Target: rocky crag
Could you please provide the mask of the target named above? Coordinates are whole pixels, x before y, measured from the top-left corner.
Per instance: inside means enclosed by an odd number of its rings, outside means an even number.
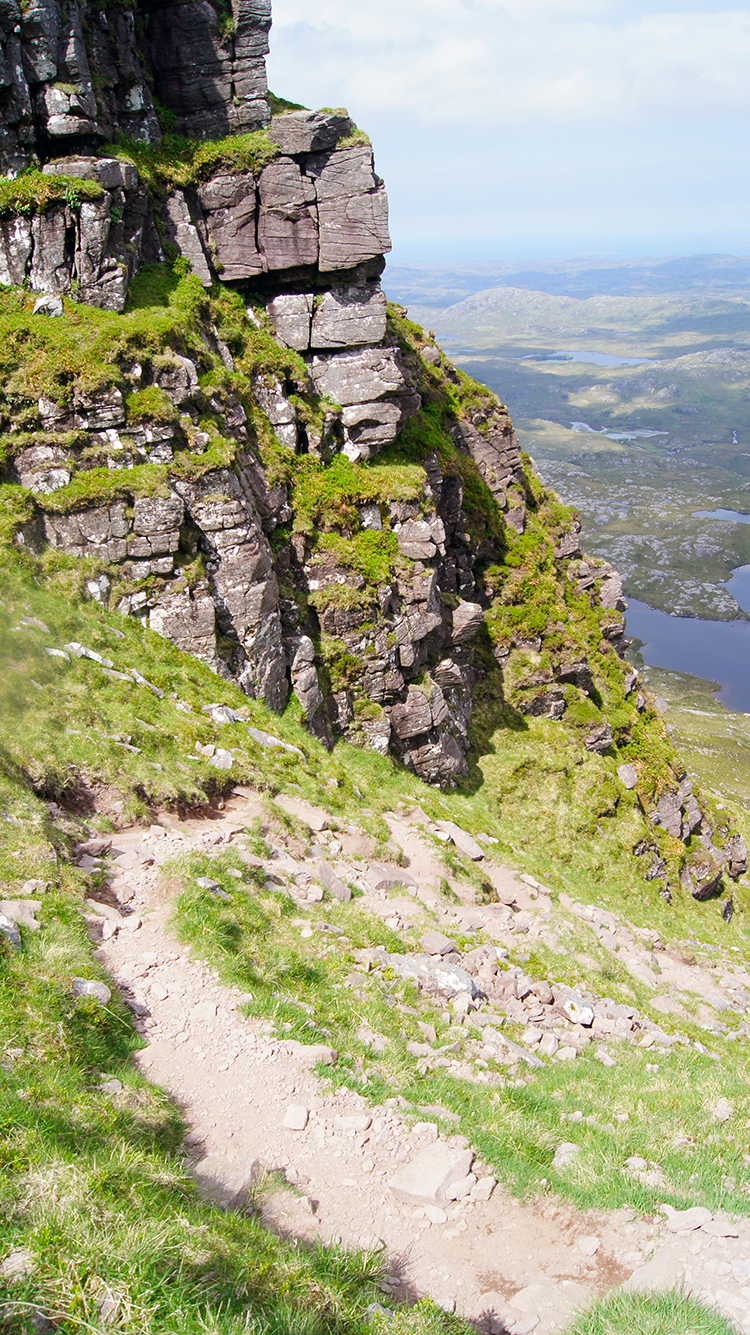
[[[80,592],[141,621],[279,712],[294,693],[311,730],[330,746],[338,736],[397,757],[427,782],[450,786],[469,774],[474,704],[509,728],[542,719],[562,731],[571,754],[597,758],[596,816],[630,812],[646,877],[706,897],[747,866],[744,844],[693,792],[646,689],[624,662],[622,581],[610,566],[580,553],[577,520],[548,490],[521,452],[506,410],[493,394],[455,370],[434,341],[387,301],[379,283],[389,242],[386,197],[368,141],[343,111],[270,113],[263,62],[271,16],[263,3],[240,3],[231,17],[208,3],[96,10],[42,0],[22,13],[10,2],[2,13],[4,89],[2,138],[7,176],[0,192],[0,279],[3,283],[0,416],[4,533],[46,569],[77,569]]]

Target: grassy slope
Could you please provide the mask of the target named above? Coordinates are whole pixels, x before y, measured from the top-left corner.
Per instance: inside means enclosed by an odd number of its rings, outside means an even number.
[[[175,1153],[181,1139],[175,1110],[132,1071],[127,1058],[138,1042],[123,1008],[70,1003],[70,976],[97,976],[79,914],[87,880],[65,857],[78,827],[72,818],[52,819],[27,782],[49,763],[50,789],[61,795],[54,777],[74,765],[92,790],[101,782],[121,790],[126,803],[199,800],[216,776],[199,761],[187,777],[175,761],[195,738],[240,744],[233,780],[244,778],[274,793],[291,782],[306,795],[385,834],[378,813],[419,796],[427,810],[479,829],[488,822],[482,797],[428,792],[384,758],[343,746],[329,756],[303,732],[292,707],[277,721],[156,636],[125,624],[128,642],[112,641],[108,618],[91,605],[73,608],[60,592],[5,569],[1,595],[5,619],[18,625],[18,613],[47,620],[52,635],[33,629],[8,633],[16,669],[3,668],[3,717],[16,721],[3,753],[2,877],[11,886],[31,875],[49,882],[39,935],[26,934],[24,955],[1,962],[3,1028],[2,1149],[8,1205],[3,1234],[8,1246],[29,1246],[39,1262],[36,1274],[12,1291],[15,1298],[59,1313],[64,1330],[83,1320],[96,1328],[104,1284],[121,1304],[123,1330],[199,1329],[202,1320],[218,1332],[252,1329],[356,1330],[372,1293],[370,1263],[332,1253],[292,1254],[249,1220],[223,1216],[196,1202]],[[323,960],[302,945],[284,897],[243,892],[215,858],[209,867],[233,898],[229,907],[202,893],[193,880],[203,863],[181,868],[180,929],[231,976],[253,986],[258,1010],[288,1031],[310,1037],[308,1005],[347,1055],[335,1077],[358,1083],[367,1072],[373,1098],[398,1090],[417,1103],[438,1102],[459,1112],[476,1146],[512,1187],[538,1191],[542,1179],[582,1203],[654,1207],[658,1199],[707,1200],[746,1212],[749,1206],[741,1187],[744,1138],[700,1148],[707,1108],[720,1091],[741,1102],[749,1086],[746,1062],[722,1044],[723,1066],[685,1053],[662,1059],[657,1077],[646,1069],[649,1053],[630,1053],[615,1073],[584,1057],[572,1069],[548,1068],[541,1078],[490,1092],[436,1075],[420,1078],[376,984],[362,1008],[371,1025],[391,1037],[394,1054],[385,1065],[366,1060],[340,983],[351,964],[339,952]],[[144,689],[111,682],[90,660],[61,665],[45,656],[42,645],[70,636],[109,652],[118,667],[135,666],[165,691],[176,684],[196,715],[179,715]],[[556,1176],[549,1161],[560,1136],[559,1112],[600,1113],[616,1105],[632,1117],[616,1134],[588,1127],[574,1174]],[[250,748],[239,725],[216,726],[197,715],[200,704],[218,699],[245,708],[252,719],[302,748],[306,759]],[[708,909],[679,910],[676,920],[657,897],[628,905],[632,917],[680,933],[690,924],[709,943],[722,938],[723,923]],[[558,959],[527,958],[526,969],[597,983],[589,968],[598,948],[583,927]],[[354,904],[326,904],[327,917],[346,928],[353,946],[392,941],[388,930],[367,924]],[[632,1152],[661,1163],[672,1184],[656,1194],[624,1180],[617,1165]],[[153,726],[143,758],[93,739],[92,718],[106,732],[137,728],[135,715]],[[525,864],[589,898],[586,874],[535,858],[527,847]],[[125,1092],[113,1102],[95,1091],[101,1075],[122,1079]],[[441,1029],[440,1015],[394,982],[389,990],[416,1004]],[[595,898],[615,902],[625,889],[612,874]],[[697,1143],[686,1155],[670,1149],[672,1137],[685,1130]],[[438,1316],[425,1308],[410,1320],[416,1329],[434,1329]],[[618,997],[618,980],[602,958],[600,985]],[[491,829],[505,841],[517,828],[510,815]],[[242,929],[232,955],[227,954],[227,920]],[[625,1330],[619,1318],[607,1316],[603,1332]],[[47,697],[58,711],[56,723],[38,705]],[[589,970],[576,963],[571,946],[588,955]],[[87,726],[70,733],[59,725],[72,720]],[[281,817],[269,807],[269,829]],[[745,954],[744,934],[731,932]],[[248,973],[249,946],[257,963]]]
[[[87,882],[67,861],[77,822],[48,809],[41,796],[84,810],[94,799],[118,818],[146,818],[153,808],[207,802],[223,778],[202,759],[190,759],[195,742],[213,741],[234,752],[231,782],[247,781],[273,795],[291,783],[339,817],[354,817],[383,840],[388,834],[381,814],[402,801],[500,838],[500,854],[585,899],[626,907],[632,920],[658,926],[667,938],[696,929],[708,944],[726,939],[716,906],[665,905],[624,855],[632,838],[627,803],[612,801],[612,759],[583,755],[574,711],[568,727],[522,718],[505,704],[487,643],[485,682],[476,695],[471,779],[452,795],[426,790],[389,760],[342,744],[329,756],[303,731],[296,701],[280,721],[147,630],[81,601],[82,585],[99,569],[49,556],[39,561],[7,557],[0,579],[0,701],[4,723],[0,760],[0,873],[10,889],[32,876],[49,882],[39,936],[26,934],[24,954],[1,959],[4,1055],[2,1142],[7,1185],[6,1238],[32,1247],[39,1269],[13,1296],[63,1314],[61,1325],[96,1324],[102,1283],[118,1295],[125,1330],[208,1329],[357,1329],[369,1294],[368,1264],[330,1254],[301,1257],[262,1235],[252,1221],[227,1219],[197,1204],[174,1154],[180,1138],[174,1111],[131,1072],[127,1059],[136,1041],[124,1011],[70,1003],[69,978],[95,973],[78,912]],[[629,1152],[660,1160],[670,1177],[665,1194],[677,1203],[699,1198],[747,1209],[739,1181],[744,1140],[672,1157],[669,1138],[685,1128],[694,1136],[717,1089],[743,1099],[748,1075],[735,1047],[721,1068],[681,1053],[664,1061],[655,1081],[641,1053],[628,1054],[618,1071],[617,1097],[632,1117],[627,1130],[588,1129],[576,1172],[556,1178],[549,1167],[562,1111],[595,1111],[613,1098],[611,1078],[592,1060],[493,1092],[417,1073],[395,1034],[396,1066],[370,1072],[372,1095],[398,1087],[411,1097],[456,1107],[479,1150],[517,1190],[552,1186],[583,1202],[654,1204],[653,1194],[624,1183],[616,1164]],[[199,357],[206,393],[237,392],[253,414],[248,378],[257,364],[304,384],[295,358],[249,324],[232,293],[205,293],[178,269],[143,273],[124,318],[69,305],[64,323],[33,318],[26,294],[4,295],[1,351],[5,404],[21,429],[2,440],[6,454],[23,445],[23,410],[41,394],[65,400],[75,384],[132,392],[116,361],[159,358],[167,347]],[[395,449],[370,468],[293,468],[257,414],[251,417],[267,472],[292,483],[296,525],[318,531],[320,514],[363,498],[414,495],[426,450],[437,450],[445,471],[461,471],[470,531],[476,541],[500,530],[471,461],[458,456],[444,430],[445,416],[483,391],[423,368],[426,408]],[[291,995],[282,1004],[266,996],[264,1005],[283,1026],[304,1023],[297,1001],[309,996],[350,1057],[338,1077],[358,1080],[361,1059],[348,1006],[334,996],[342,962],[317,962],[295,973],[296,943],[280,929],[271,947],[264,921],[286,919],[274,896],[241,922],[241,958],[227,958],[221,907],[196,899],[195,866],[183,869],[182,928],[236,976],[243,976],[245,946],[260,950],[268,976],[282,968]],[[552,578],[547,534],[568,519],[552,497],[536,491],[527,541],[510,539],[491,623],[497,638],[524,627],[538,597],[566,622],[571,651],[584,643],[605,693],[618,691],[616,677],[583,605],[569,608]],[[517,956],[528,968],[610,991],[631,986],[592,945],[585,928],[576,928],[558,958]],[[42,504],[61,509],[160,488],[166,473],[148,465],[120,474],[93,465]],[[240,724],[216,726],[200,710],[211,701],[225,702],[299,747],[304,757],[256,748]],[[110,678],[91,660],[50,658],[44,648],[78,640],[123,669],[136,668],[166,695]],[[218,416],[208,414],[203,424],[214,439],[205,454],[193,447],[188,426],[178,468],[200,471],[232,459],[233,444],[220,436]],[[237,360],[232,378],[200,341],[198,325],[214,320]],[[383,576],[376,555],[355,541],[344,553],[373,582]],[[6,529],[31,506],[28,494],[2,487]],[[354,906],[329,908],[364,945],[372,937]],[[122,1078],[125,1090],[115,1108],[95,1090],[101,1073]],[[406,356],[416,356],[420,332],[404,323],[397,327]],[[658,730],[646,741],[656,780],[664,758]],[[375,991],[370,999],[373,1023],[386,1026],[388,1008]],[[731,932],[745,953],[744,920],[740,911]],[[300,403],[313,423],[322,406],[301,394]],[[441,1319],[425,1309],[413,1319],[428,1326]],[[193,706],[190,714],[175,709],[173,696]],[[340,537],[322,532],[321,548]],[[37,617],[48,629],[22,624]],[[22,1306],[11,1318],[22,1329]]]

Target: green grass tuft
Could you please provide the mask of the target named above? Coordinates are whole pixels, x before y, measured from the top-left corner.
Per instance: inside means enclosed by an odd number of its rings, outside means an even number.
[[[672,1290],[661,1293],[614,1293],[596,1302],[587,1311],[580,1313],[566,1329],[564,1335],[736,1335],[735,1328],[729,1320],[683,1292]]]

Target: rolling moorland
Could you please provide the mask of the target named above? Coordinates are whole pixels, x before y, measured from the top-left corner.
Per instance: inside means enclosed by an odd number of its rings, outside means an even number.
[[[738,522],[694,517],[694,511],[723,508],[744,513],[750,506],[750,305],[747,298],[748,261],[732,256],[711,256],[680,260],[631,261],[608,264],[594,260],[534,266],[393,266],[385,281],[390,295],[407,305],[416,319],[433,329],[457,362],[493,388],[508,405],[523,444],[564,500],[581,508],[588,549],[614,562],[625,578],[627,592],[652,606],[682,615],[729,619],[739,614],[734,598],[722,586],[732,568],[750,561],[750,529]],[[575,354],[596,353],[634,363],[597,365]]]

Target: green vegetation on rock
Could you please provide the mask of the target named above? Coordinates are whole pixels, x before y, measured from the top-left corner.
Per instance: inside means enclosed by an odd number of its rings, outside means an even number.
[[[101,198],[104,189],[94,181],[71,178],[70,176],[45,174],[40,170],[30,169],[14,177],[7,176],[0,179],[0,215],[28,214],[42,212],[53,204],[62,203],[76,210],[84,200]]]
[[[164,191],[174,187],[185,188],[208,179],[219,171],[234,175],[247,172],[257,174],[280,153],[279,147],[271,142],[266,131],[260,130],[242,135],[231,135],[219,140],[198,141],[170,133],[165,134],[158,144],[143,144],[133,141],[124,144],[116,150],[120,158],[134,163],[141,177],[150,189]]]

